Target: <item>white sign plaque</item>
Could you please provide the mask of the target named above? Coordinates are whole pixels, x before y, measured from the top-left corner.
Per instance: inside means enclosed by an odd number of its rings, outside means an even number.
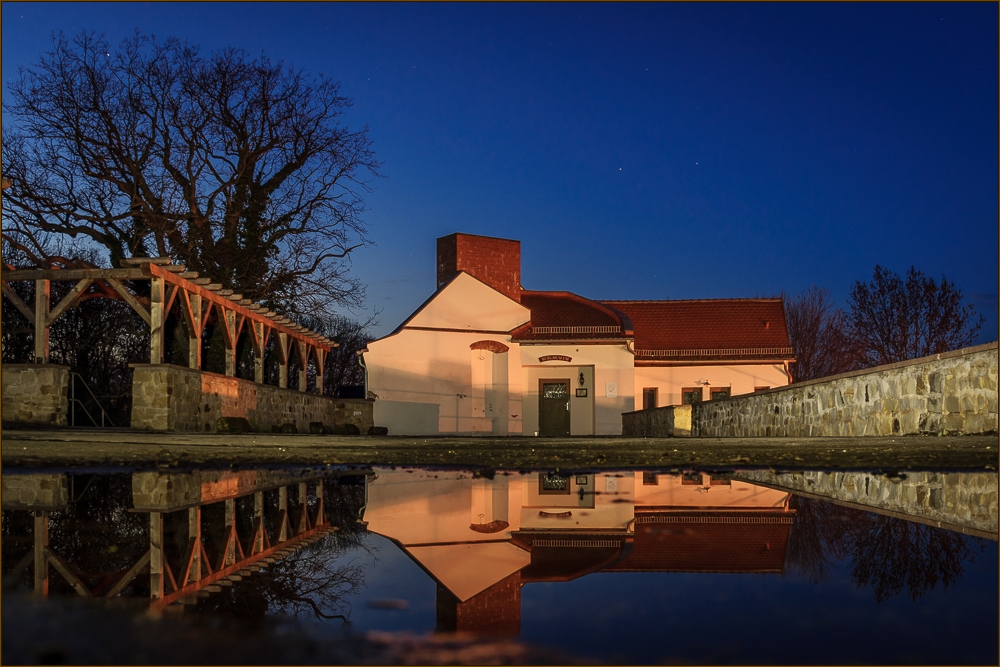
[[[613,398],[617,397],[617,382],[609,382],[605,383],[606,393],[606,398]]]

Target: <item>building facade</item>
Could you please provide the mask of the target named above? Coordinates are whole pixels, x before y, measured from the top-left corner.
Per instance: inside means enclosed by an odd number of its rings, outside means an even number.
[[[620,435],[622,412],[722,398],[789,383],[788,365],[793,359],[781,299],[724,299],[672,301],[595,301],[569,292],[525,290],[520,284],[520,245],[519,241],[455,233],[437,240],[437,291],[389,335],[372,342],[361,352],[369,395],[374,395],[374,422],[399,435]]]

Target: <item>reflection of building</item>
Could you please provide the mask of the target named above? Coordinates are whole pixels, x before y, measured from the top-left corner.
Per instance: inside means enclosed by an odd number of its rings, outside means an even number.
[[[710,400],[788,384],[787,364],[792,358],[781,299],[731,299],[676,301],[595,301],[566,292],[524,290],[520,283],[520,242],[455,233],[438,240],[437,291],[390,335],[369,344],[363,355],[369,390],[376,395],[375,422],[398,434],[464,433],[505,435],[512,433],[555,435],[621,434],[621,414],[636,409]]]
[[[793,512],[787,508],[788,493],[699,474],[605,473],[562,476],[539,474],[497,474],[493,479],[475,478],[467,473],[392,470],[379,472],[369,483],[365,516],[369,530],[392,540],[438,583],[437,609],[438,629],[517,634],[520,630],[520,591],[523,584],[545,581],[568,581],[593,572],[781,572]]]

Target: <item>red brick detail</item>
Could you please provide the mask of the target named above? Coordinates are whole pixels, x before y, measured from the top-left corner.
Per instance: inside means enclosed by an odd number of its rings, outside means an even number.
[[[471,350],[487,350],[494,353],[499,354],[508,352],[509,348],[508,346],[500,342],[491,340],[482,340],[473,343],[469,346]]]
[[[520,282],[520,241],[457,233],[437,239],[437,288],[439,289],[459,271],[465,272],[514,300],[519,302],[521,289]]]
[[[451,631],[506,635],[511,636],[519,634],[521,629],[521,582],[519,573],[515,573],[462,603],[443,586],[438,585],[437,596],[437,631]]]

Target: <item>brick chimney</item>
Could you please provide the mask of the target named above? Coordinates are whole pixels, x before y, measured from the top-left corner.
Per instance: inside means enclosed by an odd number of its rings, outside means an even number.
[[[438,289],[454,276],[458,271],[464,271],[519,303],[520,297],[520,241],[457,233],[437,239],[437,285]]]

